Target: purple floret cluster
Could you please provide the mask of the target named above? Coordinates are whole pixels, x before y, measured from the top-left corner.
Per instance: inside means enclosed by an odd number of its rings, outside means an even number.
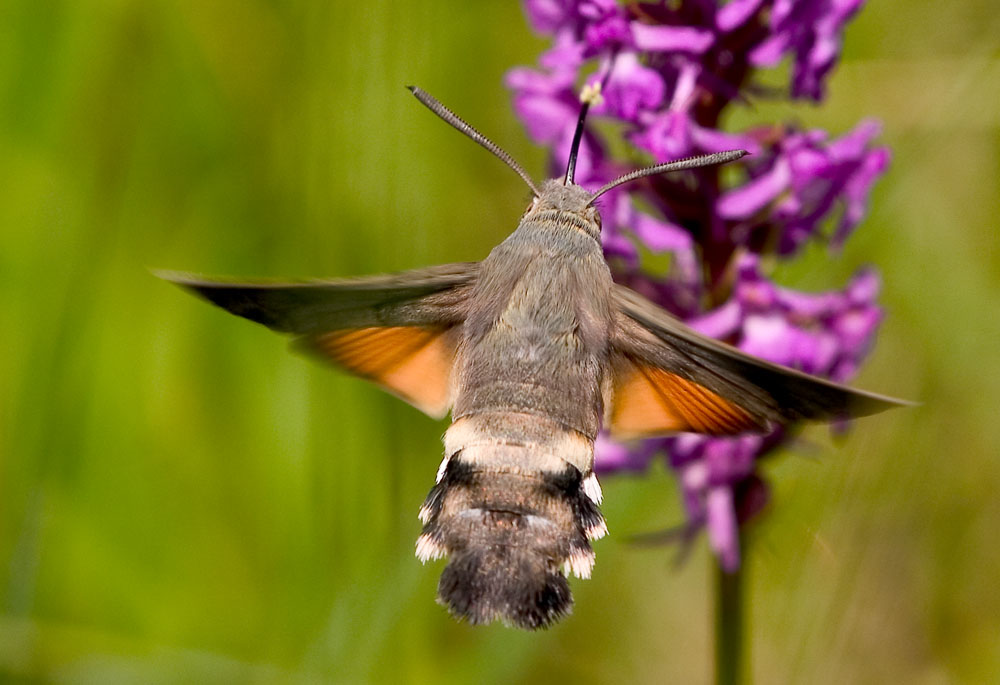
[[[837,249],[864,217],[869,190],[888,165],[889,151],[872,143],[879,131],[878,123],[866,120],[839,138],[820,131],[775,122],[736,132],[720,130],[728,107],[742,107],[757,96],[777,97],[756,79],[761,72],[789,61],[790,82],[779,97],[819,101],[838,57],[844,26],[861,7],[861,0],[690,0],[620,4],[612,0],[526,0],[525,8],[532,27],[553,39],[536,68],[514,68],[506,75],[516,110],[534,140],[551,148],[552,176],[560,175],[567,159],[579,110],[578,91],[585,85],[601,84],[602,101],[591,108],[592,119],[581,143],[576,182],[592,190],[641,164],[740,148],[752,153],[729,169],[709,168],[647,178],[608,192],[601,200],[604,248],[616,280],[651,298],[701,332],[726,341],[764,359],[843,383],[855,374],[872,343],[880,318],[877,275],[868,270],[857,273],[842,291],[804,294],[770,282],[764,265],[791,258],[815,240]],[[767,486],[757,472],[760,459],[787,440],[788,430],[779,429],[769,435],[720,438],[683,434],[627,446],[599,438],[596,467],[603,472],[644,470],[653,459],[663,454],[678,477],[688,518],[683,528],[689,538],[704,527],[724,569],[735,570],[740,562],[738,526],[763,508],[768,498]],[[624,138],[628,153],[612,153],[611,140]],[[663,262],[665,254],[670,268],[650,274],[649,262]]]

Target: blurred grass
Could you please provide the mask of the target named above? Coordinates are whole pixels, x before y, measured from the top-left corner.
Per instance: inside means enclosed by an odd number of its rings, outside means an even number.
[[[136,2],[6,0],[0,10],[0,489],[0,679],[76,682],[608,682],[705,682],[711,660],[705,546],[679,571],[670,570],[672,551],[630,549],[625,534],[665,526],[681,517],[672,484],[661,468],[642,479],[607,479],[605,511],[614,535],[599,545],[594,579],[575,583],[576,615],[540,636],[454,624],[432,600],[440,565],[420,566],[412,557],[417,507],[431,484],[444,428],[374,389],[288,354],[279,338],[197,302],[149,275],[147,266],[257,276],[341,276],[480,258],[513,228],[527,195],[515,176],[421,109],[400,86],[414,82],[434,92],[540,176],[544,159],[515,122],[500,79],[507,67],[532,62],[543,42],[531,36],[516,3]],[[760,105],[733,118],[733,125],[784,117],[843,133],[865,115],[882,118],[895,162],[874,193],[871,215],[836,261],[820,250],[781,271],[783,282],[799,287],[836,288],[862,263],[882,270],[888,318],[861,386],[923,401],[921,407],[861,421],[844,442],[807,459],[788,455],[769,464],[776,504],[752,532],[753,668],[758,682],[987,682],[1000,680],[999,425],[994,416],[1000,384],[1000,260],[995,218],[1000,210],[1000,19],[988,0],[948,4],[889,0],[866,7],[848,33],[845,57],[823,108]],[[807,436],[827,446],[823,429]]]

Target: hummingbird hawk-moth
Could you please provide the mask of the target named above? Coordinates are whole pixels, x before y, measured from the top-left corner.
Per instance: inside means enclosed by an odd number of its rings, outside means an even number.
[[[218,281],[170,273],[161,275],[234,314],[297,337],[296,345],[381,386],[434,418],[453,413],[436,482],[418,513],[424,527],[415,546],[420,561],[450,557],[439,581],[438,598],[455,616],[477,624],[499,620],[528,630],[548,626],[569,611],[573,602],[566,576],[589,577],[595,559],[590,542],[608,532],[600,510],[601,491],[593,470],[594,442],[602,426],[618,437],[637,438],[684,430],[721,436],[764,430],[775,424],[868,415],[903,403],[898,400],[850,388],[764,361],[689,329],[661,307],[614,281],[602,252],[600,215],[593,202],[607,190],[640,177],[729,161],[746,153],[733,151],[657,165],[626,174],[593,193],[574,183],[574,169],[588,104],[583,104],[565,176],[537,186],[511,157],[421,89],[410,91],[437,115],[503,160],[524,179],[534,196],[514,232],[480,262],[448,264],[383,276],[274,285]]]

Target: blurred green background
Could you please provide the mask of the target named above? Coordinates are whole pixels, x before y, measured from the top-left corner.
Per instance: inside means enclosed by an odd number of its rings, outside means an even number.
[[[594,579],[575,583],[575,615],[540,635],[455,624],[433,600],[441,563],[422,566],[413,558],[417,508],[434,480],[444,427],[367,385],[287,353],[280,337],[203,304],[149,275],[147,266],[246,276],[347,276],[481,258],[513,228],[528,195],[511,172],[425,111],[401,87],[414,82],[439,96],[540,176],[545,162],[514,118],[500,79],[509,66],[532,63],[541,47],[515,2],[97,1],[4,0],[0,5],[0,569],[0,679],[71,682],[705,682],[711,677],[711,569],[704,540],[681,569],[673,569],[674,550],[632,548],[627,535],[670,526],[682,517],[673,482],[661,466],[644,477],[604,479],[611,537],[599,543]],[[1000,419],[1000,254],[996,219],[1000,206],[1000,17],[992,0],[871,2],[848,31],[844,58],[823,108],[763,106],[738,114],[732,126],[787,117],[842,133],[864,116],[880,116],[895,161],[875,190],[871,214],[836,260],[820,249],[779,272],[783,284],[804,288],[837,288],[862,263],[881,268],[888,318],[859,385],[924,403],[858,423],[843,444],[833,445],[822,427],[806,434],[822,447],[769,462],[776,502],[751,532],[750,573],[753,669],[757,683],[1000,682]]]

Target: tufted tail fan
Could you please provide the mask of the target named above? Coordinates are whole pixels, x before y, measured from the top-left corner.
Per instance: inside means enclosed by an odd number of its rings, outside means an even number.
[[[490,467],[464,460],[460,451],[447,460],[420,512],[425,525],[417,544],[417,554],[423,561],[449,556],[450,560],[439,581],[438,600],[455,616],[477,625],[499,621],[528,630],[546,627],[571,611],[572,597],[566,576],[571,572],[580,577],[589,577],[595,558],[589,541],[606,533],[605,521],[597,508],[599,488],[592,473],[585,478],[576,467],[566,464],[559,473]],[[525,450],[518,446],[494,446],[492,464],[508,462],[495,452]]]

